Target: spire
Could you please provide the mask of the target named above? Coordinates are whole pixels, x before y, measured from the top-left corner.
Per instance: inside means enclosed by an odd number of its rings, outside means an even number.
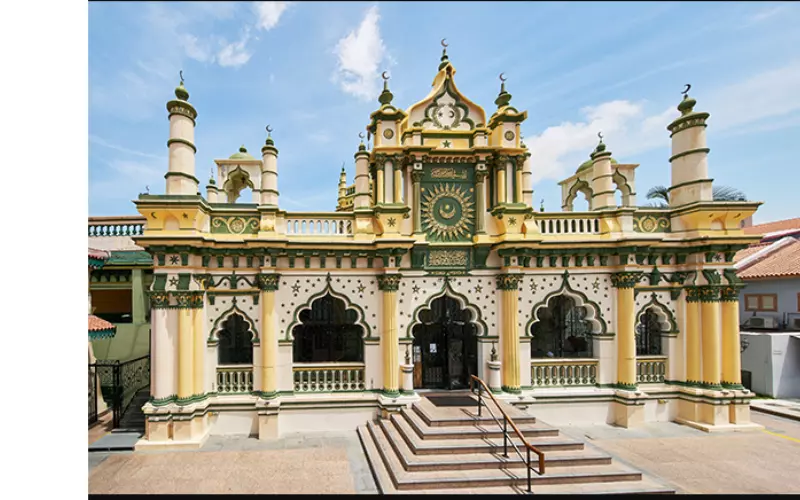
[[[366,147],[363,141],[364,137],[364,133],[360,131],[358,135],[360,139],[360,143],[358,147],[358,151],[366,151]]]
[[[213,168],[211,168],[210,171],[209,185],[216,185],[216,180],[215,182]]]
[[[265,143],[266,146],[274,146],[274,142],[272,138],[271,137],[271,131],[273,131],[273,130],[270,125],[266,125],[266,129],[268,133],[268,136]]]
[[[504,73],[500,73],[499,78],[501,82],[501,87],[500,92],[498,96],[495,101],[495,103],[498,107],[498,109],[508,105],[511,99],[512,95],[505,90],[505,82],[507,78],[504,78]]]
[[[440,65],[439,64],[438,70],[442,70],[449,62],[449,61],[446,50],[448,46],[449,45],[445,43],[446,38],[443,38],[440,42],[443,48],[442,53]]]
[[[389,77],[385,70],[381,75],[384,81],[384,85],[383,90],[378,99],[382,106],[389,105],[393,98],[393,94],[389,91],[388,84]]]
[[[175,90],[175,96],[180,100],[184,101],[188,101],[189,97],[189,93],[184,86],[184,81],[182,73],[182,69],[179,73],[180,75],[180,82],[179,86]]]
[[[686,89],[682,92],[683,98],[677,107],[683,116],[687,115],[693,112],[693,109],[696,103],[696,100],[688,96],[688,92],[692,86],[690,84],[686,84]]]

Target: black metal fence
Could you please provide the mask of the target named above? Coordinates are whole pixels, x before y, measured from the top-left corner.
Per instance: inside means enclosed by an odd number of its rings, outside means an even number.
[[[101,396],[113,413],[113,428],[119,427],[122,418],[137,392],[149,386],[150,382],[150,354],[141,357],[123,362],[116,360],[99,360],[95,363],[88,365],[89,390],[88,395],[88,412],[89,426],[99,419],[99,400]],[[98,385],[100,390],[98,394]]]

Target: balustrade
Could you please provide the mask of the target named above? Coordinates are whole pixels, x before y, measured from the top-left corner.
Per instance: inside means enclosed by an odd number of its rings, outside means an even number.
[[[219,366],[217,369],[217,392],[223,394],[250,394],[253,390],[253,371],[252,366]]]
[[[587,386],[596,384],[598,359],[553,359],[549,358],[531,360],[531,383],[534,388],[541,387]]]
[[[364,378],[364,365],[359,363],[354,364],[335,363],[337,364],[313,365],[295,365],[293,369],[294,375],[294,391],[306,393],[311,392],[328,392],[357,391],[365,389]]]
[[[536,214],[535,217],[537,220],[542,234],[600,234],[600,227],[599,218],[590,216],[578,217],[573,216],[567,218],[562,214],[555,216]]]
[[[637,357],[637,383],[664,383],[666,372],[666,364],[667,360],[666,356],[648,356],[646,357]]]
[[[286,219],[286,234],[300,236],[314,236],[318,235],[331,236],[349,236],[353,234],[353,219],[352,215],[340,215],[322,216],[295,214],[287,214]]]

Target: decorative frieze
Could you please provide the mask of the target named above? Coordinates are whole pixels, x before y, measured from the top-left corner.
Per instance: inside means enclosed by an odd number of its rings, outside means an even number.
[[[260,222],[258,218],[254,217],[230,216],[214,216],[211,220],[211,233],[222,234],[257,234],[259,229]]]
[[[265,291],[277,291],[279,287],[280,279],[280,274],[258,274],[256,277],[257,284],[259,289]]]
[[[402,274],[385,274],[383,275],[379,275],[376,277],[378,282],[378,286],[381,291],[396,291],[399,289],[399,285],[402,278]]]
[[[742,287],[735,285],[724,285],[719,288],[720,296],[720,301],[731,302],[737,302],[739,299],[739,292]]]
[[[456,266],[463,267],[468,264],[468,251],[464,250],[431,250],[428,255],[428,265],[432,267],[451,267]]]
[[[699,287],[695,286],[685,286],[686,294],[686,302],[700,302],[700,296]]]
[[[700,302],[718,302],[720,299],[720,287],[713,285],[708,285],[697,287],[699,295]]]
[[[151,307],[157,309],[167,308],[169,305],[169,293],[162,291],[149,291],[148,294],[150,301]]]
[[[616,288],[634,288],[636,284],[640,281],[644,273],[640,271],[627,271],[612,274],[611,277],[612,286]]]

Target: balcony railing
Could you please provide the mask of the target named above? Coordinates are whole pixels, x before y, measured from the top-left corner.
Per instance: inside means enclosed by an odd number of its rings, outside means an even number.
[[[549,358],[547,359],[531,359],[531,383],[534,388],[572,386],[588,386],[596,384],[598,359],[557,359]]]
[[[600,223],[597,215],[585,213],[576,213],[568,215],[561,213],[546,214],[542,213],[534,214],[539,226],[542,234],[600,234]]]
[[[145,218],[137,216],[129,217],[90,217],[88,221],[88,237],[105,237],[134,236],[143,234]]]
[[[328,214],[309,214],[295,213],[286,215],[286,234],[298,236],[351,236],[353,233],[353,214],[339,212]]]
[[[324,364],[297,364],[293,367],[294,377],[294,391],[303,393],[324,392],[358,391],[365,389],[364,376],[364,363],[326,363]]]
[[[217,392],[225,394],[250,394],[253,390],[253,368],[249,365],[239,365],[235,366],[217,366]]]
[[[663,383],[665,379],[667,358],[666,356],[648,356],[646,357],[637,357],[637,383]]]

